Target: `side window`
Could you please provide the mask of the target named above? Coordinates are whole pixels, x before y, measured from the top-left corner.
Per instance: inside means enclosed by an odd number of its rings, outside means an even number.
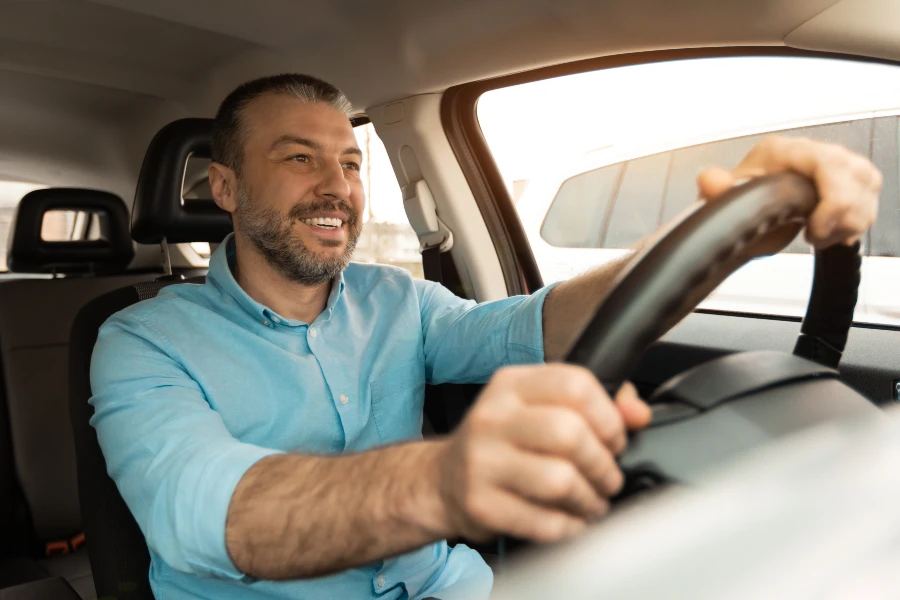
[[[488,91],[479,100],[477,114],[482,131],[511,192],[518,191],[515,203],[545,283],[563,280],[624,255],[633,245],[675,218],[698,199],[697,175],[709,166],[733,167],[768,134],[798,136],[839,144],[871,159],[885,176],[877,222],[863,241],[864,273],[856,316],[857,321],[900,324],[893,293],[879,294],[888,277],[873,280],[875,270],[900,267],[900,215],[900,67],[828,58],[732,56],[627,66],[560,77]],[[803,315],[811,286],[812,250],[799,235],[780,255],[751,262],[723,283],[702,307],[764,314]],[[735,89],[759,91],[735,95]]]
[[[621,164],[593,170],[573,177],[563,182],[549,209],[541,230],[542,237],[549,243],[557,247],[590,248],[600,247],[601,234],[610,203],[614,197],[622,168]]]
[[[0,274],[7,272],[7,251],[13,218],[18,204],[22,197],[31,191],[45,187],[39,184],[24,182],[0,180]]]
[[[601,247],[610,248],[630,248],[642,238],[659,228],[669,169],[672,161],[672,153],[662,153],[629,161],[617,193],[614,205]]]
[[[706,167],[718,164],[736,164],[756,144],[763,139],[764,135],[754,135],[702,144],[639,158],[589,171],[566,180],[551,203],[541,230],[542,238],[552,245],[560,247],[627,249],[677,215],[696,199],[696,175]],[[770,132],[788,136],[800,136],[843,145],[882,164],[890,162],[891,148],[895,159],[897,153],[896,116],[879,119],[865,119]],[[884,130],[878,156],[871,156],[870,147],[877,122],[884,122],[895,135]],[[789,253],[809,253],[811,248],[799,237],[783,251]]]
[[[881,171],[883,176],[883,183],[877,220],[869,234],[869,255],[881,257],[900,257],[900,202],[896,202],[900,195],[900,157],[898,157],[898,142],[900,142],[900,119],[896,116],[879,118],[875,120],[872,142],[872,160]]]

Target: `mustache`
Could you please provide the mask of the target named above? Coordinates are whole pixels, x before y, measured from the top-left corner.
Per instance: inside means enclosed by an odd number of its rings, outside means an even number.
[[[348,218],[347,222],[351,227],[356,225],[359,220],[359,212],[345,200],[332,200],[320,199],[309,203],[301,204],[297,204],[292,207],[288,213],[288,217],[292,220],[299,220],[311,217],[315,213],[322,212],[339,211],[345,213]]]

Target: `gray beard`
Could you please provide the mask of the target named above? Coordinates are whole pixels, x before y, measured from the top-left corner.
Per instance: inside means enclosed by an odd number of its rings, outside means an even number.
[[[293,282],[309,286],[320,285],[337,277],[349,264],[361,232],[358,212],[345,201],[320,200],[308,206],[296,205],[285,215],[272,210],[256,207],[243,183],[238,183],[238,205],[233,216],[240,230],[253,244],[271,265],[285,277]],[[293,223],[303,215],[316,210],[341,210],[348,215],[348,240],[343,253],[337,256],[322,258],[308,248],[293,232]],[[327,246],[339,246],[342,242],[334,240],[326,240],[322,243]]]

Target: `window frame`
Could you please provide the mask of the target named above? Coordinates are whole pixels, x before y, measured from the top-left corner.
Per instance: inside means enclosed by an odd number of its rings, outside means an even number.
[[[626,53],[560,64],[464,84],[448,88],[442,96],[441,117],[447,139],[474,196],[496,249],[510,295],[532,293],[545,285],[523,225],[479,124],[477,116],[477,101],[488,91],[552,78],[605,69],[690,59],[758,56],[823,58],[900,66],[898,61],[841,53],[812,51],[786,47],[735,46],[731,47],[675,49]]]

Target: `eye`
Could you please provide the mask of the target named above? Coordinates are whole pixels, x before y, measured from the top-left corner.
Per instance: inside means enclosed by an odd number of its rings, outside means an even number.
[[[297,162],[306,163],[310,162],[310,156],[307,154],[299,154],[297,155],[293,155],[289,157],[289,160]]]
[[[361,166],[358,162],[350,162],[344,163],[344,167],[357,172],[361,170]]]

